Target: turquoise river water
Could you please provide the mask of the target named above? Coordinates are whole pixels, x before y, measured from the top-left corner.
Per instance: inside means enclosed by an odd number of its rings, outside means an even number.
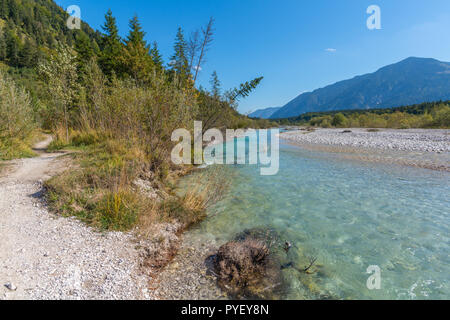
[[[224,198],[209,210],[210,217],[189,233],[191,237],[223,243],[230,240],[245,229],[265,227],[276,230],[282,239],[295,244],[285,260],[299,266],[308,266],[309,256],[317,257],[315,272],[310,275],[303,274],[292,268],[283,269],[286,286],[283,299],[450,299],[450,290],[448,282],[450,275],[450,173],[383,163],[372,163],[340,159],[338,155],[306,150],[280,141],[280,170],[276,176],[261,176],[258,166],[236,165],[228,169],[233,171],[231,188]],[[368,278],[367,267],[377,265],[381,271],[381,289],[369,290],[366,284]]]

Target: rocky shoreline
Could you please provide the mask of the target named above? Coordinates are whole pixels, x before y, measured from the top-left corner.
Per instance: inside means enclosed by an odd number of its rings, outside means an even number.
[[[289,142],[311,150],[336,153],[342,154],[344,158],[376,162],[388,162],[436,170],[450,171],[450,130],[440,129],[408,129],[404,130],[394,129],[366,129],[362,128],[336,129],[319,129],[301,128],[297,130],[281,133],[280,137]]]

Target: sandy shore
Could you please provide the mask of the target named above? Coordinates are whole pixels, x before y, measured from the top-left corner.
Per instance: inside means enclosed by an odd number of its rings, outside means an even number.
[[[302,129],[281,133],[280,137],[292,143],[311,150],[328,152],[341,153],[344,158],[372,161],[380,161],[396,163],[437,170],[450,171],[450,130],[430,129],[410,129],[406,130],[388,129],[384,129],[372,130],[360,128],[352,128],[348,129],[317,129],[313,131]]]

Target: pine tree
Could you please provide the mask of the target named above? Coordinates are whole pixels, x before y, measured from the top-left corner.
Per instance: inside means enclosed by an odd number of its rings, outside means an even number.
[[[37,50],[33,43],[28,39],[26,39],[25,43],[19,54],[19,59],[18,63],[19,67],[26,67],[31,68],[36,66]]]
[[[7,58],[9,65],[16,67],[19,65],[20,40],[19,39],[11,29],[6,36],[6,46]]]
[[[113,17],[111,9],[107,13],[105,16],[105,23],[102,27],[105,33],[102,36],[101,46],[102,48],[101,55],[99,59],[99,63],[103,71],[106,75],[111,76],[114,72],[117,76],[122,74],[122,69],[121,64],[118,57],[122,56],[123,48],[116,23],[116,19]]]
[[[95,54],[95,55],[99,56],[100,55],[100,51],[101,51],[99,46],[96,40],[94,38],[92,41],[92,48]]]
[[[221,84],[218,78],[217,72],[215,71],[214,71],[211,77],[211,78],[210,82],[212,87],[211,90],[212,95],[216,98],[219,98],[221,93],[221,87],[220,89]]]
[[[95,53],[93,48],[91,44],[91,40],[89,38],[83,31],[79,32],[76,38],[75,45],[75,49],[77,53],[77,62],[80,63],[86,63],[90,61],[92,57],[94,57]]]
[[[4,19],[5,21],[9,16],[9,10],[8,1],[6,0],[1,0],[0,7],[0,18]]]
[[[151,49],[150,54],[153,61],[154,66],[159,70],[162,70],[163,68],[163,60],[162,56],[159,51],[158,46],[156,41],[155,41]]]
[[[145,35],[145,32],[143,31],[137,15],[136,15],[129,21],[130,31],[125,44],[144,45],[144,47],[148,47],[144,39]]]
[[[6,41],[5,34],[6,33],[2,32],[0,34],[0,61],[6,61],[7,55],[7,46]]]
[[[19,24],[19,11],[16,0],[9,0],[8,6],[9,14],[9,18],[17,24]]]
[[[130,31],[126,41],[125,42],[125,53],[123,57],[123,63],[125,67],[125,72],[134,79],[140,82],[149,82],[150,74],[153,68],[153,62],[150,55],[150,48],[144,39],[145,33],[142,28],[136,15],[132,20],[130,20]]]
[[[187,44],[184,38],[183,30],[179,27],[176,37],[174,48],[174,55],[172,56],[170,64],[171,68],[183,81],[188,79],[190,75],[189,66],[188,60],[186,56],[186,52]]]

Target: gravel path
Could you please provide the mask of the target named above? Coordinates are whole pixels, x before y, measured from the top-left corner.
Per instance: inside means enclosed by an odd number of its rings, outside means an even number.
[[[442,153],[445,152],[450,152],[450,130],[420,129],[397,130],[393,129],[381,129],[377,132],[370,132],[366,129],[357,128],[359,129],[319,129],[312,132],[302,131],[297,131],[282,133],[281,137],[285,139],[300,143],[318,144],[368,148],[388,150],[413,151]],[[346,133],[343,131],[352,131]]]
[[[150,299],[147,277],[140,272],[141,257],[131,234],[117,233],[98,233],[72,218],[62,218],[49,213],[42,199],[42,182],[68,165],[59,154],[42,154],[38,158],[17,160],[11,163],[12,167],[6,175],[0,179],[0,299],[98,299],[102,300],[121,299]],[[50,138],[36,147],[38,152],[50,143]]]

